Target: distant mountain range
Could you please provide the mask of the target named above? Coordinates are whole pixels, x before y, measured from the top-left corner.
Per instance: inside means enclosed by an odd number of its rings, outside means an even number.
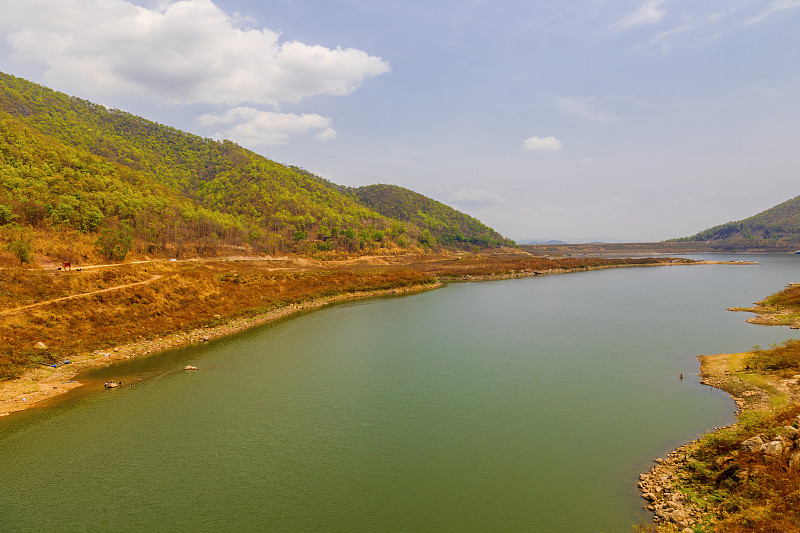
[[[565,244],[569,244],[566,241],[554,240],[527,239],[519,241],[519,243],[517,244],[524,245],[547,244],[550,245]]]
[[[198,137],[130,114],[82,100],[0,72],[0,251],[15,243],[68,260],[91,255],[91,242],[97,254],[119,261],[130,252],[154,257],[254,253],[362,254],[396,250],[472,249],[515,244],[474,218],[408,189],[387,185],[352,188],[341,187],[300,168],[276,163],[231,142]]]
[[[579,244],[617,243],[622,243],[627,241],[615,238],[607,237],[597,237],[599,238],[585,239],[555,240],[537,239],[525,239],[517,242],[518,244],[533,245],[539,244],[552,245]]]
[[[743,220],[730,222],[707,229],[692,236],[672,240],[678,242],[706,242],[713,248],[725,250],[755,249],[774,250],[788,250],[800,248],[800,196],[799,196]]]

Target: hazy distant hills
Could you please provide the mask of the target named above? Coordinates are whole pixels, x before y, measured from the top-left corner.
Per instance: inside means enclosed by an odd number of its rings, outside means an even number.
[[[332,252],[365,253],[380,249],[467,248],[498,245],[511,242],[471,217],[407,189],[382,185],[352,189],[335,185],[300,168],[278,164],[228,141],[220,142],[203,138],[61,93],[0,72],[0,244],[14,240],[62,239],[62,255],[73,253],[67,243],[74,239],[96,243],[97,252],[114,259],[129,251],[152,256],[211,255],[233,250],[260,253],[317,253]]]
[[[708,242],[712,247],[726,250],[753,249],[779,250],[800,248],[800,196],[799,196],[741,221],[730,222],[707,229],[692,236],[674,240],[678,242]]]
[[[568,244],[566,241],[556,240],[530,239],[525,239],[517,243],[523,245],[559,245]]]

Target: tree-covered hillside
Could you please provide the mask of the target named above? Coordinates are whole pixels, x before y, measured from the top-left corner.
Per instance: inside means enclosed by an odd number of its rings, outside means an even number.
[[[695,235],[675,240],[677,241],[702,242],[708,241],[715,248],[731,250],[761,248],[770,250],[795,249],[800,247],[800,195],[760,213],[740,221],[729,222],[703,231]]]
[[[351,193],[363,203],[383,215],[424,229],[420,240],[425,243],[435,243],[462,248],[473,246],[484,247],[511,246],[515,244],[474,218],[464,214],[442,203],[405,188],[393,185],[380,184],[348,189]]]
[[[423,227],[379,213],[339,187],[300,169],[279,164],[232,143],[202,138],[128,114],[60,93],[0,72],[0,222],[0,239],[19,245],[31,241],[33,235],[47,233],[51,240],[60,235],[65,256],[76,251],[67,244],[71,237],[94,242],[96,251],[108,259],[121,259],[128,251],[149,256],[210,255],[237,250],[248,253],[329,252],[363,253],[378,249],[424,248],[431,245]],[[430,224],[441,224],[433,213]]]

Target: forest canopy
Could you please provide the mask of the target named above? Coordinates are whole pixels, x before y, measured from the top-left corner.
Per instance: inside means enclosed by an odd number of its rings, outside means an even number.
[[[67,239],[78,237],[95,242],[96,252],[110,260],[121,260],[129,251],[150,256],[216,255],[234,250],[260,254],[293,253],[367,253],[372,251],[440,248],[465,249],[514,244],[471,217],[407,189],[382,185],[352,189],[341,187],[297,167],[279,164],[233,143],[203,138],[120,111],[72,97],[0,72],[0,239],[10,244],[19,228]]]

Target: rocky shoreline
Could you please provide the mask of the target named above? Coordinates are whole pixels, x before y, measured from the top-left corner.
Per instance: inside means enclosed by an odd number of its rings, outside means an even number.
[[[646,503],[644,509],[653,513],[653,519],[656,524],[671,525],[682,533],[694,533],[694,526],[706,520],[711,510],[705,505],[690,499],[680,490],[681,474],[699,441],[696,439],[675,449],[665,458],[654,459],[655,465],[649,472],[641,474],[637,485]],[[700,383],[720,389],[731,395],[735,402],[739,413],[748,406],[753,406],[752,400],[754,396],[768,401],[769,397],[767,393],[735,377],[728,370],[730,357],[745,354],[718,354],[697,356],[700,363]],[[724,428],[714,428],[718,431]]]
[[[655,466],[648,472],[640,475],[638,486],[646,503],[644,508],[652,513],[655,524],[670,525],[682,533],[694,533],[696,525],[711,521],[722,512],[718,504],[707,503],[701,499],[690,499],[685,491],[684,476],[689,461],[699,444],[700,438],[674,449],[666,458],[655,459]],[[722,390],[732,397],[737,407],[737,415],[748,410],[769,410],[771,395],[766,391],[734,374],[745,367],[746,353],[730,354],[722,353],[711,355],[699,355],[701,383]],[[723,467],[743,453],[760,455],[762,461],[783,461],[786,467],[800,471],[800,416],[791,425],[781,429],[778,435],[771,439],[762,434],[745,440],[739,449],[729,456],[719,457],[714,461],[718,466]],[[800,376],[795,376],[795,380],[773,380],[768,376],[760,375],[776,389],[785,394],[791,400],[797,399]],[[736,427],[738,423],[729,426],[715,428],[715,433]],[[738,472],[738,476],[746,476],[747,472]]]
[[[665,458],[654,459],[655,465],[649,472],[640,475],[638,486],[646,503],[644,508],[652,513],[655,524],[670,524],[683,533],[694,533],[694,526],[707,519],[710,510],[707,506],[691,500],[679,489],[682,472],[699,441],[694,440],[677,448]],[[700,363],[700,383],[717,388],[726,392],[733,398],[739,414],[746,408],[762,407],[768,403],[769,395],[764,391],[734,376],[729,370],[733,358],[741,359],[745,354],[716,354],[697,356]],[[754,404],[754,398],[762,401]],[[718,431],[724,428],[714,428]]]
[[[666,459],[661,458],[655,459],[656,465],[647,473],[641,474],[638,487],[647,503],[644,508],[653,513],[655,523],[672,524],[684,533],[694,533],[692,526],[698,523],[705,517],[707,510],[699,507],[696,503],[691,501],[681,492],[677,488],[679,477],[678,473],[686,463],[689,453],[694,442],[680,447],[669,454]]]
[[[683,533],[695,533],[694,526],[713,519],[723,513],[722,503],[710,503],[700,500],[692,500],[680,489],[681,481],[681,471],[685,469],[697,441],[694,441],[675,450],[665,459],[655,459],[656,465],[646,474],[641,474],[638,486],[642,492],[642,496],[648,503],[644,508],[654,513],[654,521],[658,524],[671,524]],[[716,459],[715,464],[730,471],[729,475],[734,476],[743,483],[751,477],[750,471],[729,466],[737,458],[748,455],[758,458],[758,463],[778,465],[796,473],[800,472],[800,415],[791,424],[781,428],[778,434],[769,439],[765,434],[756,435],[743,441],[737,450]]]

